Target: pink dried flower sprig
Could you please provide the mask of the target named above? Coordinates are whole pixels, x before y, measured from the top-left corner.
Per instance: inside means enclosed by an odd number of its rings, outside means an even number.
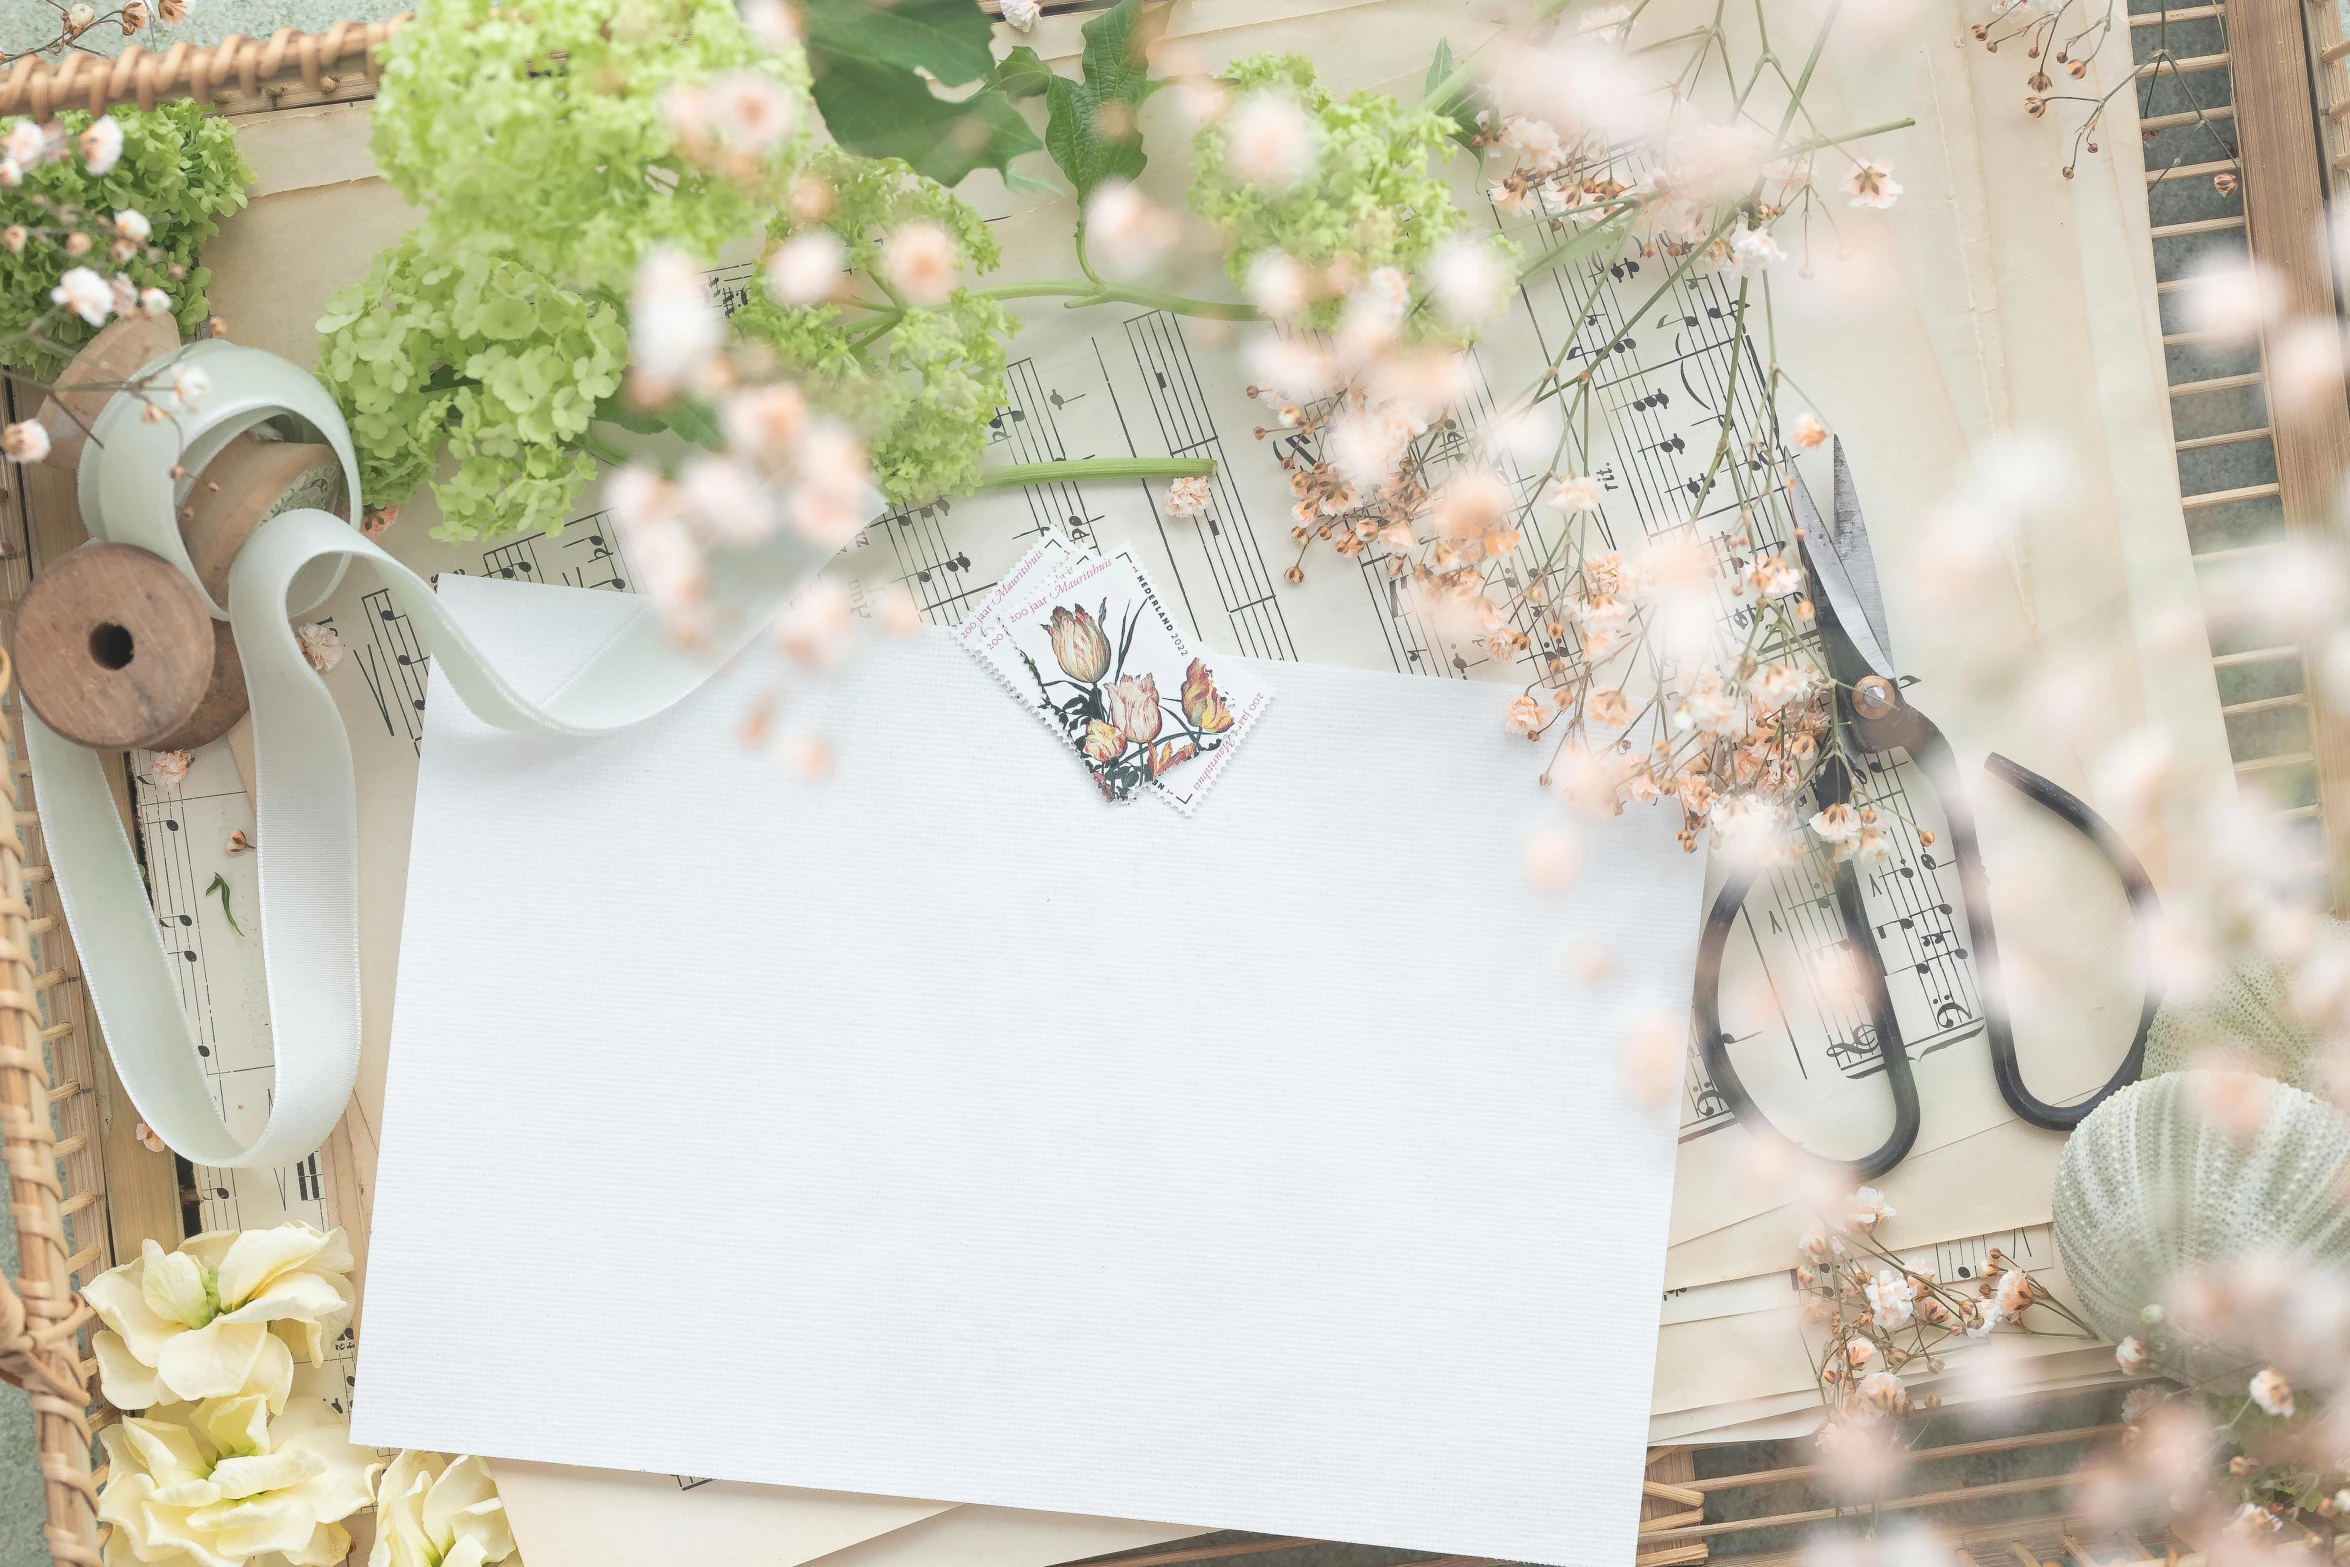
[[[1932,1267],[1903,1260],[1875,1237],[1878,1226],[1895,1212],[1878,1191],[1865,1187],[1798,1240],[1802,1259],[1795,1272],[1805,1318],[1827,1332],[1818,1360],[1820,1392],[1834,1426],[1862,1425],[1937,1407],[1938,1394],[1912,1394],[1904,1377],[1941,1373],[1955,1341],[1984,1338],[1996,1331],[2057,1332],[2094,1340],[2094,1332],[1999,1249],[1992,1248],[1980,1278],[1942,1281]],[[2051,1312],[2064,1326],[2045,1327],[2025,1319],[2036,1308]]]

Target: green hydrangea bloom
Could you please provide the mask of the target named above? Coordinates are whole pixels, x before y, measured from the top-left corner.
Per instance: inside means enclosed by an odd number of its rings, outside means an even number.
[[[744,29],[732,0],[532,0],[521,6],[488,0],[434,0],[391,40],[375,107],[372,151],[388,183],[426,213],[427,245],[443,249],[488,244],[572,288],[626,288],[643,253],[659,242],[713,259],[725,243],[753,233],[777,204],[811,137],[807,66],[800,49],[770,53]],[[662,103],[672,84],[699,82],[737,69],[757,69],[788,88],[799,122],[789,146],[747,178],[726,178],[685,157]]]
[[[1361,276],[1386,265],[1416,273],[1431,251],[1467,224],[1445,180],[1430,165],[1449,150],[1454,124],[1448,116],[1370,90],[1339,98],[1316,84],[1312,63],[1296,54],[1269,54],[1238,59],[1224,73],[1223,82],[1237,97],[1260,91],[1286,92],[1320,123],[1321,141],[1317,166],[1311,176],[1289,189],[1266,192],[1244,183],[1228,172],[1223,121],[1207,125],[1195,139],[1196,171],[1189,200],[1194,210],[1216,226],[1225,243],[1230,276],[1244,283],[1255,259],[1276,250],[1317,269],[1343,259]],[[1342,303],[1328,298],[1309,311],[1307,323],[1317,328],[1333,325]]]
[[[35,195],[86,211],[101,221],[124,209],[140,211],[152,225],[148,243],[164,259],[150,262],[143,253],[120,265],[99,254],[82,263],[63,263],[54,251],[31,245],[18,255],[0,248],[0,362],[21,368],[38,380],[52,380],[98,329],[68,315],[42,334],[56,347],[47,350],[22,338],[24,330],[51,308],[50,292],[67,264],[87,264],[107,275],[119,271],[141,287],[160,287],[171,297],[183,336],[193,336],[210,312],[206,289],[211,273],[196,262],[200,245],[219,231],[216,219],[245,205],[244,187],[255,177],[238,152],[233,126],[196,104],[181,102],[146,111],[123,107],[110,111],[125,133],[121,159],[105,176],[92,176],[78,156],[50,161],[28,172],[20,186],[0,191],[0,223],[46,224],[54,221],[34,204]],[[59,115],[70,146],[94,118],[84,109]],[[173,264],[186,269],[179,280],[168,275]],[[0,119],[0,132],[16,123]]]
[[[367,279],[334,297],[323,320],[318,374],[346,412],[360,456],[362,493],[379,502],[397,502],[432,475],[444,442],[458,462],[455,474],[434,486],[444,519],[435,536],[457,540],[562,526],[572,498],[595,470],[590,458],[569,448],[585,434],[598,403],[618,390],[628,361],[627,335],[618,306],[610,300],[570,292],[504,255],[482,248],[445,259],[415,233],[377,259]]]
[[[803,165],[815,123],[802,51],[769,52],[743,27],[731,0],[533,0],[523,8],[484,0],[437,0],[392,39],[374,110],[373,153],[388,182],[425,213],[419,226],[321,319],[320,375],[342,404],[360,451],[363,493],[374,503],[396,503],[433,474],[446,444],[457,472],[435,483],[444,539],[484,538],[536,529],[556,532],[597,464],[582,451],[595,408],[620,388],[627,362],[626,298],[641,259],[658,244],[714,261],[725,245],[757,235]],[[688,153],[664,103],[676,89],[723,94],[732,73],[750,73],[782,90],[794,128],[761,158],[716,171]]]
[[[876,483],[894,505],[915,505],[975,487],[989,423],[1004,400],[1005,341],[1019,324],[1000,304],[958,289],[938,308],[906,308],[886,335],[860,347],[882,318],[829,303],[799,308],[776,303],[762,291],[732,318],[738,334],[772,348],[785,368],[803,380],[817,404],[849,421],[866,440]],[[916,175],[901,159],[872,160],[827,147],[818,153],[811,168],[833,186],[833,205],[822,225],[840,238],[869,298],[881,297],[881,242],[899,225],[922,218],[935,223],[955,241],[959,266],[976,273],[992,270],[1001,258],[994,240],[979,215],[935,182]],[[787,218],[770,231],[779,243],[797,231]]]

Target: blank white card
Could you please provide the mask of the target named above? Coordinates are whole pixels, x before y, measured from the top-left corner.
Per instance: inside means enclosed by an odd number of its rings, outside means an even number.
[[[941,633],[869,644],[820,688],[837,771],[811,786],[743,743],[743,720],[774,672],[737,670],[640,730],[585,743],[492,732],[434,675],[417,801],[354,1427],[371,1444],[1294,1534],[1540,1563],[1629,1560],[1635,1535],[1675,1144],[1673,1105],[1635,1105],[1621,1086],[1622,1037],[1636,1015],[1686,1007],[1704,870],[1660,810],[1582,828],[1583,869],[1563,893],[1528,885],[1527,833],[1563,818],[1535,782],[1542,755],[1504,730],[1504,687],[1285,664],[1254,665],[1276,700],[1197,815],[1098,798],[1078,762]],[[528,689],[549,690],[641,600],[449,577],[440,590],[476,639]],[[1590,951],[1613,960],[1610,981],[1576,979]]]

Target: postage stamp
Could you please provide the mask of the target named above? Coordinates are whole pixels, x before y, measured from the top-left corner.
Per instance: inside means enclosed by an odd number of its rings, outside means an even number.
[[[1271,700],[1271,693],[1254,674],[1196,651],[1128,552],[1103,558],[1048,537],[1012,571],[961,632],[963,643],[1079,755],[1106,800],[1123,801],[1148,788],[1187,813],[1203,799]]]

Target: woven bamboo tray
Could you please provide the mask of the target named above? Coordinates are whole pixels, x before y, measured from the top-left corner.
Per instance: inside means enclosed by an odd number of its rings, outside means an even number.
[[[60,108],[83,107],[95,113],[114,103],[132,103],[149,110],[160,100],[195,99],[232,114],[373,96],[378,48],[414,14],[404,13],[384,23],[337,22],[319,34],[280,29],[264,42],[233,34],[207,49],[176,43],[159,55],[134,44],[112,59],[73,51],[54,61],[37,55],[20,56],[0,72],[0,115],[25,114],[43,120]]]
[[[22,707],[4,655],[0,655],[0,788],[9,810],[0,828],[0,1149],[4,1149],[19,1254],[16,1280],[0,1280],[0,1376],[30,1395],[43,1478],[48,1550],[56,1563],[99,1567],[92,1454],[94,1361],[89,1358],[88,1331],[93,1315],[78,1297],[79,1285],[114,1261],[105,1186],[103,1082],[110,1072],[95,1035],[47,860],[22,743]],[[31,539],[21,490],[0,503],[0,635],[12,630],[14,606],[30,580]]]

